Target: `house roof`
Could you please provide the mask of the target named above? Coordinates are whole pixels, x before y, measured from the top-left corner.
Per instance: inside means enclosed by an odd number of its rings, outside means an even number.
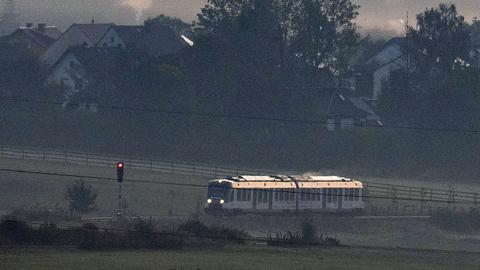
[[[289,88],[277,91],[274,95],[277,110],[281,112],[284,111],[288,116],[304,120],[306,116],[312,119],[305,119],[307,120],[316,120],[320,119],[325,120],[329,118],[351,118],[355,119],[360,118],[367,118],[369,113],[355,105],[350,98],[354,96],[353,92],[347,89],[331,87],[324,87],[326,88],[296,89]]]
[[[402,47],[406,46],[407,42],[407,39],[404,37],[395,37],[393,38],[392,38],[384,44],[382,50],[394,44],[396,44]]]
[[[61,36],[61,32],[54,26],[47,26],[43,32],[37,28],[29,27],[21,27],[9,35],[2,38],[2,40],[7,40],[12,37],[20,33],[25,35],[40,46],[46,48],[52,44]]]
[[[120,25],[116,25],[118,26],[114,26],[114,29],[124,43],[128,46],[136,45],[135,44],[136,42],[143,37],[143,26],[136,26]]]
[[[75,27],[81,31],[92,43],[93,44],[98,44],[102,38],[106,33],[114,24],[113,23],[110,23],[106,24],[73,24],[72,27]]]

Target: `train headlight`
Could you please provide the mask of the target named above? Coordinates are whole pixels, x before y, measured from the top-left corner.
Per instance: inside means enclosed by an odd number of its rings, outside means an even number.
[[[209,204],[211,204],[212,203],[212,199],[208,199],[207,202]]]
[[[222,198],[220,201],[220,204],[224,204],[225,202]]]

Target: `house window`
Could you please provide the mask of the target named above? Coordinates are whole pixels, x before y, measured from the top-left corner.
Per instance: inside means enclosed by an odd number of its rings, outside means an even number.
[[[354,125],[354,120],[352,119],[342,119],[340,123],[341,128],[344,129],[352,129]]]
[[[330,131],[334,131],[335,129],[335,119],[328,119],[327,122],[327,130]]]
[[[74,61],[70,61],[69,66],[70,64],[70,68],[74,68],[75,66],[75,62]]]
[[[110,43],[114,43],[115,41],[115,37],[111,36],[113,37],[110,37]]]

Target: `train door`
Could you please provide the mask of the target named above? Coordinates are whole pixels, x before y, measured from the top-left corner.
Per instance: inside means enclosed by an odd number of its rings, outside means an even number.
[[[253,189],[252,204],[252,209],[256,209],[257,203],[257,195],[258,191],[257,189]]]

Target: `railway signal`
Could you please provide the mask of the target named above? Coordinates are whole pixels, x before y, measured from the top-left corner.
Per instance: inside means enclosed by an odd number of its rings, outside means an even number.
[[[125,167],[123,162],[119,162],[116,164],[117,174],[117,181],[120,183],[124,182],[123,181],[124,171],[124,167]]]
[[[117,216],[120,218],[122,218],[124,214],[124,212],[122,208],[122,185],[123,181],[125,164],[123,162],[119,162],[116,164],[117,176],[117,180],[119,188],[118,191],[118,209]]]

